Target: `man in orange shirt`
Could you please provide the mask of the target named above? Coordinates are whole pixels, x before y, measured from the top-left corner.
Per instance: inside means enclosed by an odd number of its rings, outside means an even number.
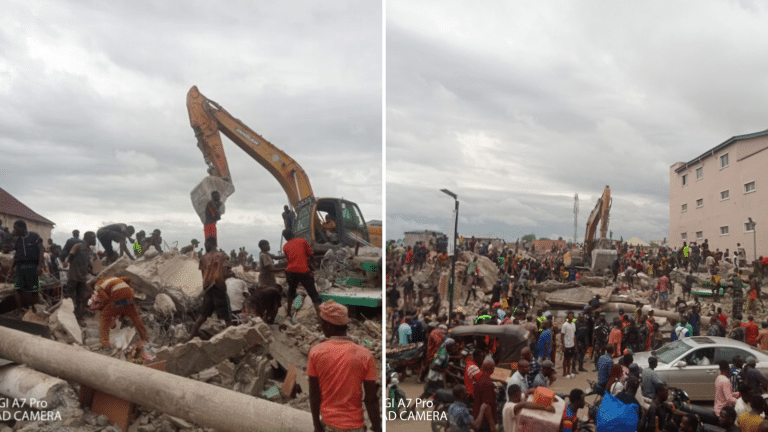
[[[754,317],[749,314],[747,323],[743,325],[745,333],[746,342],[753,346],[757,346],[757,340],[759,332],[759,328],[757,324],[753,321]]]
[[[215,312],[219,318],[224,320],[227,327],[232,326],[231,315],[231,308],[227,293],[225,280],[232,275],[231,268],[227,254],[217,249],[217,241],[215,237],[208,237],[205,242],[206,254],[201,257],[199,265],[203,279],[203,302],[200,308],[200,314],[187,341],[192,340],[197,334],[204,321]]]
[[[365,348],[354,343],[347,335],[348,309],[332,300],[319,305],[321,327],[327,340],[312,347],[308,355],[307,372],[309,379],[310,405],[315,431],[326,432],[366,432],[362,402],[364,402],[374,432],[381,432],[382,428],[376,385],[376,367],[373,355]]]
[[[282,231],[286,242],[283,246],[283,251],[288,263],[285,269],[286,280],[288,283],[288,303],[286,309],[288,319],[292,314],[293,302],[296,295],[296,289],[299,283],[305,288],[309,296],[312,300],[319,315],[318,305],[320,305],[321,299],[315,287],[314,276],[309,266],[313,255],[312,249],[304,238],[294,238],[293,231],[286,229]]]

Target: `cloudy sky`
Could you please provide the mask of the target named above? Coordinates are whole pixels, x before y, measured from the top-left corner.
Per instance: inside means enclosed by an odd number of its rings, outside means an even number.
[[[190,202],[189,193],[207,173],[186,113],[186,93],[192,85],[298,161],[309,175],[316,196],[343,197],[358,203],[366,220],[382,218],[382,8],[380,2],[338,1],[263,2],[231,1],[224,6],[201,0],[166,2],[134,1],[50,1],[5,1],[0,16],[0,126],[0,186],[39,213],[57,223],[52,238],[62,244],[73,229],[94,230],[107,223],[126,222],[148,232],[160,228],[166,241],[186,245],[192,237],[202,240],[202,225]],[[275,251],[282,227],[281,211],[288,200],[274,177],[227,139],[223,138],[236,191],[227,202],[227,211],[219,225],[219,244],[227,250],[243,246],[256,253],[259,239],[269,239]]]
[[[454,0],[422,2],[388,0],[386,7],[386,102],[386,160],[387,238],[402,238],[403,231],[429,229],[450,232],[453,200],[439,191],[443,187],[458,194],[460,202],[459,234],[496,236],[511,240],[533,232],[538,236],[573,238],[574,193],[579,194],[578,238],[583,241],[586,219],[606,185],[611,185],[613,200],[609,227],[615,238],[637,236],[648,241],[668,237],[669,167],[679,161],[688,161],[733,136],[765,130],[768,58],[760,54],[768,44],[768,10],[762,1],[669,2],[665,1],[624,2],[586,1],[511,2],[503,1],[467,2]]]

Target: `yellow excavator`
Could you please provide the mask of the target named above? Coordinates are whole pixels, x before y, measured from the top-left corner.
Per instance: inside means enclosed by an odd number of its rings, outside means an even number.
[[[283,151],[255,132],[216,103],[200,93],[194,85],[187,94],[187,106],[190,122],[209,170],[209,188],[219,190],[223,200],[234,191],[220,133],[222,133],[272,174],[285,191],[292,210],[296,215],[293,227],[294,236],[305,238],[318,256],[338,245],[353,246],[360,244],[381,247],[381,226],[368,226],[356,203],[340,198],[316,198],[307,175],[300,165]],[[191,195],[196,209],[210,195],[199,186]]]

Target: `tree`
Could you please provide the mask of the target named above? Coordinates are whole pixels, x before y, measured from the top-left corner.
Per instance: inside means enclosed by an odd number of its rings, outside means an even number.
[[[525,242],[525,241],[529,241],[528,242],[536,240],[536,237],[534,233],[531,234],[523,236],[521,240]]]
[[[563,238],[561,235],[559,238],[558,236],[558,241],[562,241],[563,239]]]

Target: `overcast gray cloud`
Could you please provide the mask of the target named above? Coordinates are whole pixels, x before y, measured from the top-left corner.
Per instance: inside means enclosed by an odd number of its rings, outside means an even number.
[[[765,130],[768,58],[759,54],[768,42],[766,5],[756,1],[716,1],[701,3],[650,1],[646,2],[562,1],[528,3],[500,1],[473,3],[457,1],[387,1],[387,172],[387,238],[402,238],[403,231],[427,229],[451,231],[452,200],[438,190],[445,187],[458,194],[461,202],[459,232],[466,235],[491,235],[513,240],[526,234],[551,237],[573,238],[573,196],[579,193],[578,239],[583,239],[586,220],[606,184],[611,185],[613,200],[610,223],[614,238],[662,239],[668,236],[669,167],[679,161],[688,161],[735,135]]]
[[[316,195],[342,197],[357,202],[367,220],[382,218],[382,129],[382,7],[380,2],[212,2],[195,0],[170,2],[127,1],[109,2],[81,1],[5,2],[0,19],[0,147],[2,158],[0,185],[34,210],[55,222],[54,240],[62,244],[72,229],[94,230],[106,223],[125,222],[147,231],[160,227],[167,242],[179,241],[183,247],[193,236],[202,241],[202,226],[190,203],[189,193],[207,172],[188,119],[185,95],[192,85],[298,161],[309,175]],[[277,182],[267,171],[224,137],[224,143],[236,191],[227,202],[227,212],[219,225],[220,246],[229,249],[245,246],[254,253],[262,237],[279,244],[282,207],[288,200]]]

